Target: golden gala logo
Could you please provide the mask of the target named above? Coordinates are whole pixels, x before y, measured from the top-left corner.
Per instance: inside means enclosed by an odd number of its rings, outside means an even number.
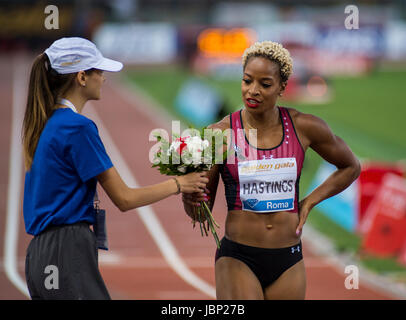
[[[285,162],[273,164],[259,164],[246,166],[241,168],[241,173],[244,174],[249,174],[259,172],[263,172],[268,171],[277,170],[285,168],[290,168],[295,166],[295,162],[291,162],[287,161],[289,162]]]

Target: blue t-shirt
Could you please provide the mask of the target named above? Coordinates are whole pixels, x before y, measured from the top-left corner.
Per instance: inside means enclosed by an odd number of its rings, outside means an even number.
[[[86,221],[91,224],[95,223],[95,214],[93,208],[93,203],[97,181],[96,176],[113,166],[109,157],[99,136],[97,128],[94,122],[84,116],[77,113],[68,108],[56,109],[48,120],[41,134],[34,156],[31,169],[25,174],[24,200],[23,209],[26,232],[33,235],[41,233],[47,226],[54,225],[71,224],[81,221]]]

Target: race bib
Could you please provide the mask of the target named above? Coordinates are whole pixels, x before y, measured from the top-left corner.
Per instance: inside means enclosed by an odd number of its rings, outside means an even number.
[[[297,176],[297,166],[295,158],[278,158],[276,159],[268,159],[238,162],[238,166],[240,189],[240,197],[242,204],[242,209],[255,212],[267,212],[286,211],[294,209],[295,191],[295,187]]]

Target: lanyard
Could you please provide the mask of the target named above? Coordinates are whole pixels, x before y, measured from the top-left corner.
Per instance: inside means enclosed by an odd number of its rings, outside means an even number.
[[[77,113],[77,109],[75,107],[70,101],[66,99],[65,99],[62,98],[58,99],[57,103],[65,106],[70,108],[71,109],[76,113]]]

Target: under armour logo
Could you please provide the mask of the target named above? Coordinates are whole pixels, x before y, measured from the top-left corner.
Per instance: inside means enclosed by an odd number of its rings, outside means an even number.
[[[263,160],[270,159],[274,158],[273,157],[273,155],[268,156],[264,155],[262,156],[263,158]]]
[[[300,252],[300,246],[298,245],[297,247],[293,247],[291,248],[291,252],[292,254],[296,252]]]

